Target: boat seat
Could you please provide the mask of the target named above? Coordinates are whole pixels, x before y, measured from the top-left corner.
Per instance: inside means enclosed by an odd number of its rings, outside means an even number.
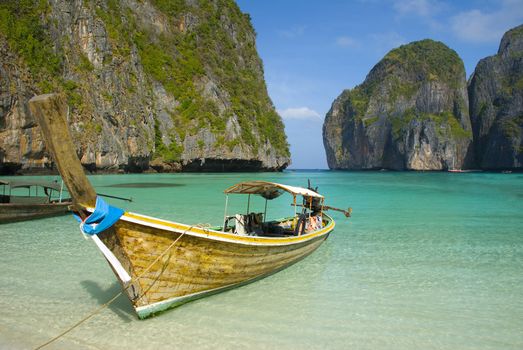
[[[251,212],[249,215],[249,221],[248,232],[258,235],[263,234],[262,223],[263,225],[263,213],[257,213]]]
[[[236,214],[235,217],[235,224],[234,233],[240,235],[248,235],[246,227],[247,219],[247,215],[240,214]]]
[[[235,223],[236,221],[234,233],[241,235],[258,235],[263,234],[262,224],[263,222],[263,213],[256,213],[252,212],[248,214],[237,214],[233,217],[235,217]]]

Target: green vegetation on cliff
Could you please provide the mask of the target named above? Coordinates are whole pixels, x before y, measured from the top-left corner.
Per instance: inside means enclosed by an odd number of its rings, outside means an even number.
[[[51,9],[47,0],[21,0],[17,1],[0,1],[0,35],[4,36],[11,49],[18,54],[32,75],[32,80],[36,82],[39,93],[61,92],[66,94],[69,104],[75,108],[82,109],[85,105],[80,91],[81,83],[63,79],[63,61],[64,53],[61,47],[53,44],[49,31],[49,15]],[[85,55],[79,52],[79,62],[76,70],[87,72],[92,72],[94,68],[92,64]]]
[[[497,54],[484,58],[478,63],[470,80],[468,88],[471,121],[474,133],[474,150],[477,166],[486,169],[521,169],[523,162],[523,115],[522,111],[523,91],[523,24],[507,31],[502,37]]]
[[[458,54],[453,50],[449,49],[446,45],[440,42],[427,39],[404,45],[390,51],[382,60],[382,64],[386,66],[388,71],[400,69],[408,76],[412,77],[416,76],[415,80],[422,81],[440,81],[454,88],[458,87],[464,74],[464,66],[462,61]]]
[[[353,116],[356,120],[363,121],[363,117],[367,112],[371,96],[377,96],[382,94],[378,89],[385,92],[390,115],[400,99],[408,101],[418,93],[422,83],[436,81],[446,85],[452,89],[457,89],[464,76],[464,65],[457,53],[440,42],[427,39],[401,46],[390,51],[372,70],[365,82],[344,93],[346,103],[348,103],[353,112]],[[403,124],[408,124],[410,115],[407,111],[402,114],[405,120]],[[365,120],[365,127],[373,124],[377,119]],[[434,121],[447,121],[447,119],[433,117]],[[459,107],[464,110],[465,105]],[[450,113],[450,110],[442,113]],[[460,132],[456,129],[456,135]]]
[[[259,60],[254,43],[254,30],[251,25],[249,16],[242,13],[234,2],[223,0],[215,1],[203,0],[196,6],[189,5],[183,0],[152,0],[151,3],[168,18],[171,30],[159,34],[150,28],[139,26],[133,14],[121,7],[117,0],[109,0],[107,8],[96,12],[106,25],[110,39],[114,42],[117,48],[116,53],[124,57],[130,54],[130,47],[136,45],[144,71],[161,84],[179,103],[172,115],[177,135],[196,134],[200,128],[209,126],[214,133],[221,134],[225,131],[226,120],[234,114],[238,119],[242,133],[241,138],[244,143],[253,147],[255,152],[261,144],[268,140],[280,155],[289,156],[289,150],[282,121],[275,111],[268,96]],[[203,81],[205,76],[213,76],[219,87],[227,92],[231,107],[221,114],[215,102],[202,96],[198,82]],[[172,152],[163,152],[164,147],[159,147],[160,155],[170,158]],[[218,143],[225,144],[224,137],[217,137]],[[229,141],[228,146],[239,144],[239,141]],[[260,135],[260,140],[253,136],[256,132]],[[227,25],[233,29],[228,31]]]
[[[361,84],[350,90],[345,90],[342,95],[342,99],[344,100],[344,108],[348,113],[345,114],[359,121],[362,121],[364,116],[367,111],[368,106],[372,92],[372,87],[368,84]]]
[[[255,32],[247,14],[243,14],[233,0],[154,0],[131,2],[120,0],[86,0],[73,4],[63,0],[0,1],[0,38],[21,65],[29,71],[28,82],[35,93],[60,92],[65,94],[81,130],[92,124],[95,131],[108,127],[125,128],[130,125],[134,131],[122,134],[122,138],[131,135],[146,143],[152,158],[161,158],[167,161],[179,161],[186,158],[184,143],[196,144],[201,152],[197,157],[206,157],[204,151],[212,148],[212,157],[236,157],[277,159],[284,164],[290,155],[282,121],[268,96],[263,74],[263,67],[255,46]],[[82,140],[82,147],[95,140]],[[143,107],[138,111],[134,108],[140,101]],[[130,110],[128,100],[136,101]],[[120,120],[122,125],[110,124],[115,120]],[[212,137],[206,132],[201,136],[201,130],[211,131]],[[127,141],[122,140],[122,147],[126,149]],[[193,150],[186,152],[194,156]],[[100,87],[96,92],[93,85]],[[137,134],[136,129],[145,131]]]
[[[523,37],[523,26],[521,25],[518,26],[513,28],[509,30],[504,34],[503,39],[507,41],[511,41],[518,40],[522,37]]]
[[[181,85],[184,91],[177,92],[182,95],[183,101],[178,111],[183,116],[194,104],[198,111],[195,113],[207,119],[220,132],[226,127],[223,118],[218,116],[218,110],[213,103],[205,103],[194,98],[194,88],[189,81],[191,77],[202,75],[206,72],[212,72],[220,87],[229,93],[232,111],[237,117],[242,130],[242,139],[257,148],[259,143],[253,136],[253,124],[261,135],[261,142],[269,141],[282,154],[289,155],[288,146],[280,117],[276,114],[268,97],[262,72],[258,70],[261,66],[254,43],[254,32],[248,15],[243,14],[234,2],[222,0],[216,1],[200,1],[198,8],[187,5],[185,1],[153,0],[153,4],[171,19],[171,23],[181,23],[185,26],[189,26],[184,16],[190,14],[198,19],[192,29],[176,33],[166,41],[175,44],[180,53],[177,64],[180,68],[179,75],[186,85]]]
[[[425,121],[429,120],[434,122],[439,137],[444,138],[466,139],[472,137],[472,130],[465,130],[453,114],[449,112],[435,113],[416,113],[415,108],[411,108],[400,115],[389,118],[392,126],[392,134],[395,139],[399,139],[407,129],[412,120],[421,121]]]
[[[499,121],[502,131],[507,138],[517,138],[519,135],[523,126],[523,115],[522,115],[511,118],[506,118]],[[517,152],[520,153],[522,152]]]
[[[60,75],[61,67],[61,57],[53,52],[50,38],[45,28],[42,24],[41,18],[47,16],[49,11],[49,6],[46,0],[21,0],[17,1],[0,1],[0,35],[4,35],[11,48],[23,59],[29,68],[32,74],[38,77],[40,89],[44,92],[50,92],[57,88],[56,76]]]

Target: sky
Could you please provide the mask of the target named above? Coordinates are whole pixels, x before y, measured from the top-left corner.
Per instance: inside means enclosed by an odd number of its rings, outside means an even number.
[[[322,136],[323,121],[333,102],[343,91],[362,83],[370,70],[390,50],[407,43],[428,38],[441,41],[457,52],[464,62],[468,80],[480,58],[496,54],[502,36],[507,30],[523,23],[523,0],[489,0],[467,1],[414,0],[237,0],[240,10],[250,15],[257,35],[257,48],[264,65],[264,71],[269,95],[284,122],[292,157],[291,169],[325,169],[327,165]]]

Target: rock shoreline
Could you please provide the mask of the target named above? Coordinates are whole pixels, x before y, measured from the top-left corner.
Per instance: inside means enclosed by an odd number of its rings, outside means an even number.
[[[180,163],[155,163],[146,168],[131,168],[127,167],[117,168],[99,168],[87,165],[83,165],[85,172],[89,174],[107,174],[154,173],[180,173],[203,172],[279,172],[283,171],[286,167],[272,168],[264,167],[260,161],[241,160],[235,159],[228,160],[218,159],[200,159],[191,161],[186,164]],[[59,175],[57,168],[53,165],[46,165],[45,167],[27,168],[22,168],[20,164],[5,164],[0,164],[0,176],[11,175]]]

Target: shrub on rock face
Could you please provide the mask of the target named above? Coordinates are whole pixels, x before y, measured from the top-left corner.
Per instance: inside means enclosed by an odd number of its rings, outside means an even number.
[[[344,91],[334,102],[326,117],[323,134],[329,167],[336,169],[373,169],[386,168],[400,170],[439,170],[463,167],[472,137],[468,109],[465,72],[462,61],[456,53],[442,43],[430,40],[423,40],[405,45],[390,51],[370,72],[364,82],[353,89]]]

